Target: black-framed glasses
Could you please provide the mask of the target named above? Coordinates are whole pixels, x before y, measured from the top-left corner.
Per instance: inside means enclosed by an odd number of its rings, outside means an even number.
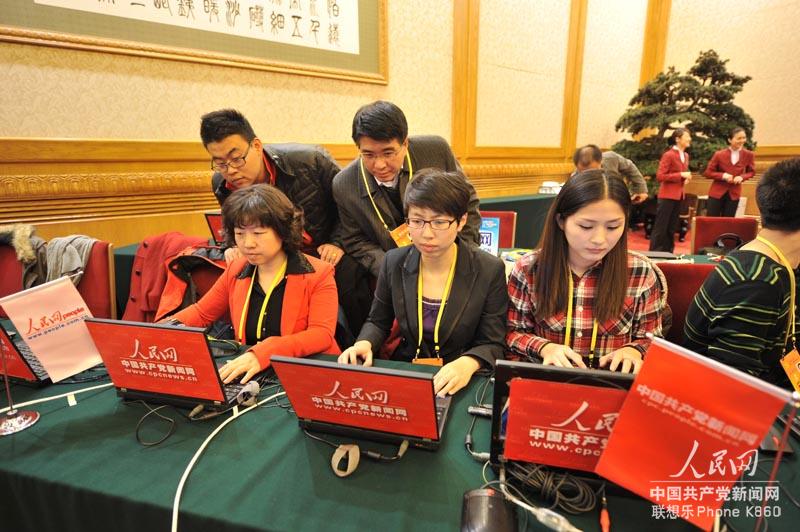
[[[400,154],[401,150],[393,149],[393,148],[380,153],[364,152],[360,152],[360,156],[367,162],[373,162],[381,159],[386,160],[393,160]]]
[[[242,156],[237,157],[233,158],[226,162],[219,162],[211,161],[211,168],[216,171],[222,173],[226,172],[230,168],[234,168],[234,169],[242,167],[246,162],[246,157],[248,156],[250,148],[252,147],[252,143],[249,143],[247,148]]]
[[[407,218],[406,223],[410,229],[418,230],[422,230],[426,224],[429,224],[432,230],[437,231],[443,231],[449,229],[453,223],[454,223],[458,220],[456,219],[449,220],[443,219],[425,220],[420,218]]]

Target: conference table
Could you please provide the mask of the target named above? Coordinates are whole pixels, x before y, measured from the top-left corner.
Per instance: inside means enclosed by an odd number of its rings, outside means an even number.
[[[533,248],[537,246],[543,230],[549,208],[556,196],[552,194],[533,194],[529,195],[508,196],[481,199],[480,204],[481,210],[492,211],[512,211],[517,212],[515,247],[522,248]]]
[[[463,443],[471,418],[467,411],[485,377],[476,377],[454,399],[441,448],[435,452],[411,448],[399,462],[381,463],[364,459],[351,477],[337,478],[330,469],[332,447],[303,435],[292,412],[271,402],[236,418],[212,440],[188,477],[180,504],[178,530],[250,531],[265,530],[459,530],[463,492],[482,486],[483,465],[469,457]],[[63,398],[30,406],[42,414],[38,423],[23,432],[0,438],[0,529],[11,531],[33,530],[84,531],[101,530],[158,532],[169,530],[174,497],[181,476],[199,445],[227,416],[194,423],[169,406],[159,412],[175,420],[175,432],[162,444],[145,448],[134,438],[136,424],[148,410],[142,403],[122,403],[111,386],[77,394],[74,407]],[[609,507],[613,530],[691,530],[684,521],[652,518],[652,505],[642,499],[609,495]],[[12,386],[16,403],[54,396],[97,385],[103,381],[78,384],[58,384],[40,389]],[[781,495],[782,517],[769,520],[771,530],[792,530],[800,520],[800,511]],[[780,470],[781,485],[798,494],[797,459],[790,456]],[[166,431],[167,423],[150,415],[143,423],[141,438],[154,441]],[[476,451],[489,450],[490,421],[479,417],[474,432]],[[568,518],[581,530],[599,530],[597,510]],[[394,456],[396,447],[361,441],[361,447]],[[534,518],[520,516],[520,522],[531,530],[545,530]],[[738,530],[752,529],[753,519],[733,520]],[[404,362],[378,361],[384,367],[405,367]],[[275,388],[261,392],[262,399],[275,392]],[[415,366],[418,370],[434,372],[435,368]],[[491,468],[486,469],[489,479],[495,478]]]

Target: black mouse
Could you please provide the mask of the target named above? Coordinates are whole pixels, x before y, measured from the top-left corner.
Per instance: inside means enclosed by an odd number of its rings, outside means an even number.
[[[461,527],[461,532],[512,532],[517,530],[517,520],[514,506],[506,500],[503,494],[493,489],[485,488],[465,492],[463,499]]]

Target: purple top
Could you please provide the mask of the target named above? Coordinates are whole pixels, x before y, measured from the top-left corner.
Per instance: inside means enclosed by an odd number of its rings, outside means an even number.
[[[434,331],[438,313],[441,305],[441,299],[431,299],[423,297],[422,301],[423,325],[423,340],[425,344],[431,348],[427,350],[423,349],[423,353],[428,352],[431,356],[435,356],[434,343]]]

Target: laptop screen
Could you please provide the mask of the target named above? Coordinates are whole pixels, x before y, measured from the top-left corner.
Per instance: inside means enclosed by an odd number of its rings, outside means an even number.
[[[293,408],[299,418],[338,425],[435,440],[439,439],[432,379],[430,374],[391,369],[346,365],[325,361],[272,356],[271,362]]]
[[[632,375],[606,371],[554,367],[531,363],[498,361],[494,396],[491,459],[496,464],[503,460],[514,460],[592,472],[609,438],[620,409],[633,380]]]
[[[161,394],[218,401],[225,400],[217,370],[209,349],[203,329],[143,323],[96,319],[87,319],[86,324],[112,380],[116,388]]]
[[[17,348],[14,344],[10,337],[2,326],[0,326],[0,355],[4,358],[8,375],[14,377],[29,381],[37,381],[36,377],[28,365],[23,359]]]
[[[205,214],[206,220],[213,239],[216,244],[221,244],[225,241],[222,215],[218,212],[209,212]]]

